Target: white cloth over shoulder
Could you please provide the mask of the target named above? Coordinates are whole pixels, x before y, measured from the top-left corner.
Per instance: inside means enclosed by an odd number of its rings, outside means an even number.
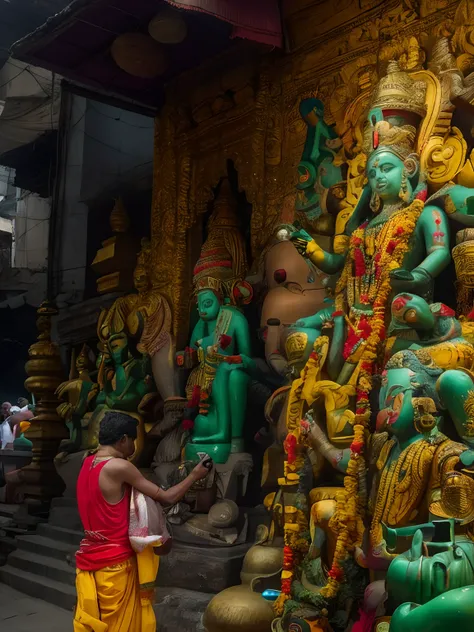
[[[159,546],[164,545],[170,538],[163,510],[160,504],[154,501],[137,490],[132,488],[130,507],[129,538],[133,550],[137,553],[141,553],[148,545]]]
[[[1,449],[5,449],[7,445],[12,444],[14,440],[14,435],[9,423],[9,418],[8,418],[0,424],[0,444]]]

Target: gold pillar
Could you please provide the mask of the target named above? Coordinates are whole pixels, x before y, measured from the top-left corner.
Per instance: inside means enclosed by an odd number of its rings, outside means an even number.
[[[39,332],[37,341],[29,349],[29,359],[25,367],[28,377],[25,382],[25,388],[34,395],[36,402],[35,416],[31,421],[28,437],[33,443],[33,458],[31,464],[22,469],[23,485],[22,489],[25,497],[30,504],[44,505],[53,498],[62,495],[64,484],[54,468],[54,460],[61,440],[69,436],[63,421],[57,414],[56,409],[59,404],[54,392],[64,378],[58,345],[51,341],[51,317],[57,314],[57,308],[46,300],[38,309],[37,327]]]

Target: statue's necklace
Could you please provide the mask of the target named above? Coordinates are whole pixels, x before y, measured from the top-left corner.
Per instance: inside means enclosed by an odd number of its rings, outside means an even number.
[[[384,204],[382,209],[369,223],[370,227],[375,226],[379,224],[384,223],[390,219],[397,211],[403,210],[404,206],[403,200],[392,204]]]

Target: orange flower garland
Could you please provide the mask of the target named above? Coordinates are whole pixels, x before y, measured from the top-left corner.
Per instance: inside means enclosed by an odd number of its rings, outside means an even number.
[[[328,582],[320,593],[327,599],[335,597],[344,578],[343,563],[349,552],[362,543],[364,528],[363,518],[367,503],[365,449],[365,438],[371,414],[369,396],[372,389],[372,379],[381,345],[385,337],[385,312],[391,291],[390,271],[400,267],[409,248],[409,243],[424,205],[423,201],[415,200],[410,206],[395,213],[382,225],[373,230],[366,222],[352,234],[346,263],[336,288],[336,312],[349,312],[349,323],[353,329],[352,336],[353,348],[347,348],[347,360],[358,364],[354,434],[349,462],[344,480],[344,491],[338,496],[336,510],[328,526],[338,535],[332,566],[328,574]],[[281,579],[281,593],[274,606],[277,615],[282,616],[285,602],[289,599],[295,570],[308,550],[308,540],[301,535],[308,529],[308,520],[305,512],[293,506],[285,509],[284,550],[284,561]],[[300,447],[303,440],[293,418],[287,425],[288,434],[283,446],[287,457],[285,464],[285,478],[281,480],[280,485],[296,484],[305,460]],[[305,380],[309,370],[320,368],[322,363],[318,353],[312,353],[299,379],[295,381],[291,390],[288,409],[301,398]],[[286,510],[293,510],[291,517],[287,521]],[[315,351],[323,337],[314,342]],[[362,304],[362,309],[355,308],[356,303]]]
[[[352,235],[345,267],[336,288],[336,310],[351,308],[352,312],[357,298],[365,301],[367,306],[372,306],[372,313],[368,312],[365,317],[370,328],[370,335],[362,342],[362,352],[358,362],[359,366],[356,401],[356,414],[354,422],[354,438],[351,448],[351,453],[344,481],[345,494],[338,501],[335,514],[328,525],[338,534],[332,567],[328,574],[328,582],[321,594],[328,598],[335,597],[344,578],[342,564],[348,553],[362,542],[364,527],[362,519],[367,505],[365,478],[365,435],[371,416],[369,396],[373,383],[372,378],[381,344],[385,337],[385,312],[391,291],[390,271],[401,267],[418,219],[424,207],[424,201],[414,200],[410,206],[392,215],[372,242],[369,262],[363,259],[361,248],[365,243],[367,224],[363,224]],[[360,281],[369,263],[374,285],[364,288],[366,293],[356,297],[352,290]],[[365,267],[361,270],[362,260]]]

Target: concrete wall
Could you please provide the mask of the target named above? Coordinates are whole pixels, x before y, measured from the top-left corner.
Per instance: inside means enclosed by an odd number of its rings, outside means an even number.
[[[83,200],[91,200],[107,192],[116,190],[118,185],[139,180],[143,175],[152,172],[154,132],[154,119],[93,101],[88,101],[85,121],[84,164],[81,192]]]
[[[59,307],[77,303],[83,299],[87,266],[91,263],[87,258],[88,223],[95,220],[89,217],[89,208],[96,206],[98,198],[107,202],[127,191],[147,187],[151,189],[153,160],[154,126],[153,119],[68,93],[64,94],[67,124],[64,155],[61,159],[62,169],[58,224],[56,228],[54,265]]]
[[[16,268],[25,268],[35,271],[44,271],[47,266],[50,207],[50,200],[42,198],[35,194],[30,194],[26,192],[20,192],[17,204],[17,214],[13,220],[14,232],[12,265]]]

